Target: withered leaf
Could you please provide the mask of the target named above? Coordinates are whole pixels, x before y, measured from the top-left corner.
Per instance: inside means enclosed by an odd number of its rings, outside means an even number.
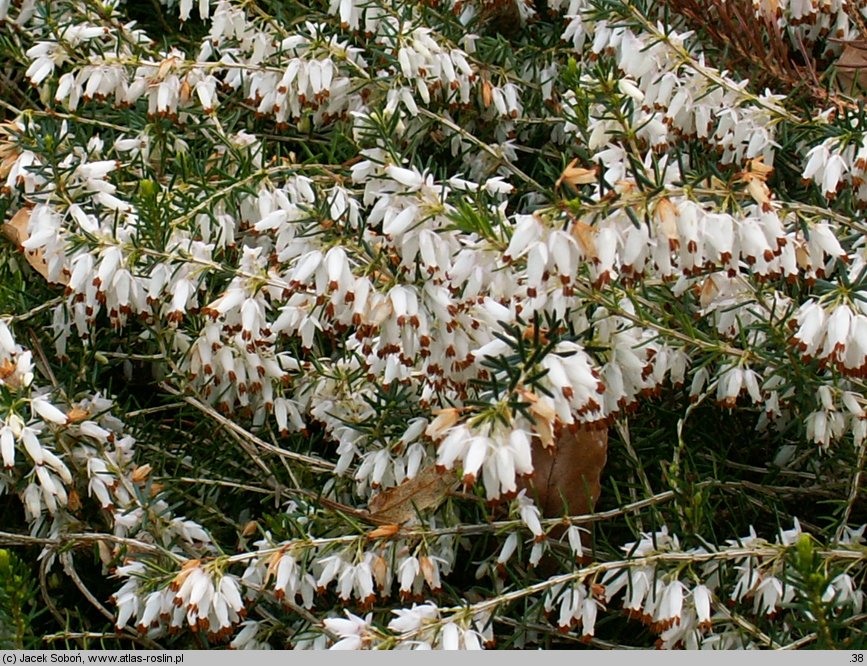
[[[144,465],[135,467],[132,473],[131,477],[133,482],[139,485],[144,483],[146,481],[152,470],[152,467],[149,463]]]
[[[164,80],[168,73],[174,69],[178,62],[177,56],[171,56],[164,59],[160,64],[156,77],[154,77],[153,83],[157,83]]]
[[[543,345],[548,344],[549,340],[547,333],[550,332],[548,328],[538,328],[533,324],[531,324],[525,328],[522,336],[525,341],[532,341],[537,338]]]
[[[485,79],[482,83],[482,96],[483,104],[485,108],[489,108],[493,102],[492,86],[489,81]]]
[[[838,88],[841,92],[848,94],[860,94],[867,90],[867,39],[846,41],[842,53],[836,64],[836,80]]]
[[[702,284],[700,290],[700,304],[702,308],[707,308],[713,301],[719,293],[720,290],[713,277],[711,274]]]
[[[49,272],[48,265],[41,250],[28,250],[22,248],[23,243],[29,239],[28,226],[31,213],[30,209],[22,208],[13,216],[9,222],[3,223],[0,229],[5,236],[16,244],[22,252],[27,263],[48,281],[53,283],[54,281],[49,278]]]
[[[1,362],[0,363],[0,380],[5,380],[9,377],[12,376],[15,371],[17,366],[12,360],[8,358]]]
[[[544,418],[534,411],[532,415],[533,416],[535,429],[540,439],[540,443],[543,449],[547,450],[555,448],[553,420]],[[533,410],[532,405],[530,410]]]
[[[597,232],[596,228],[579,220],[575,220],[571,227],[571,232],[573,236],[578,243],[585,258],[596,259],[598,256],[595,236]]]
[[[555,446],[548,450],[540,442],[534,441],[532,454],[534,471],[522,484],[534,500],[544,517],[556,517],[566,515],[578,515],[592,512],[601,490],[601,474],[607,459],[608,434],[606,429],[580,429],[575,433],[564,427],[555,438]]]
[[[435,508],[442,502],[448,493],[457,483],[454,472],[446,470],[440,471],[433,464],[419,471],[416,476],[381,492],[371,498],[368,507],[371,521],[384,525],[400,525],[415,516],[418,511]]]
[[[98,554],[101,561],[106,566],[112,563],[114,559],[114,555],[111,549],[107,543],[103,541],[97,542]]]
[[[755,202],[761,204],[763,210],[768,211],[771,209],[771,201],[772,195],[770,190],[764,181],[756,178],[748,180],[747,189],[748,192]]]
[[[523,22],[521,11],[518,6],[525,0],[482,0],[479,13],[480,24],[489,31],[507,36],[511,36],[521,29]]]
[[[594,183],[597,179],[598,167],[586,168],[576,166],[579,161],[574,158],[565,168],[555,184],[555,189],[557,189],[565,182],[575,186]]]
[[[393,525],[386,524],[375,528],[367,534],[367,538],[371,540],[382,538],[388,538],[393,536],[400,531],[399,525]]]
[[[71,512],[77,512],[81,507],[81,502],[79,494],[75,488],[71,488],[68,492],[68,496],[67,507]],[[101,544],[103,542],[98,542]]]
[[[764,163],[764,156],[760,156],[748,161],[747,173],[742,176],[742,179],[747,180],[751,178],[756,178],[766,182],[768,178],[774,171],[774,167]]]
[[[674,204],[666,197],[662,197],[657,202],[655,212],[655,216],[661,232],[670,243],[678,241],[677,219],[679,214]]]
[[[79,407],[72,407],[67,413],[67,418],[70,423],[78,423],[85,420],[89,417],[89,412]]]

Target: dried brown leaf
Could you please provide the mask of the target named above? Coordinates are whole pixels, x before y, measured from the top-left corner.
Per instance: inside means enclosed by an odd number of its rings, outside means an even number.
[[[378,589],[382,591],[389,589],[391,584],[391,580],[388,563],[382,556],[377,553],[373,553],[373,557],[371,563],[371,570]]]
[[[658,200],[655,210],[655,216],[659,229],[663,236],[668,240],[670,245],[679,243],[679,239],[677,226],[678,210],[668,197],[663,197]]]
[[[41,250],[27,250],[22,247],[23,243],[29,239],[28,225],[31,213],[30,209],[22,208],[13,216],[9,222],[3,223],[0,229],[4,235],[18,246],[27,262],[33,268],[48,281],[53,283],[54,281],[49,278],[49,272],[48,265]]]
[[[111,549],[107,543],[103,541],[98,541],[97,544],[99,558],[104,565],[110,565],[114,559],[114,555]]]
[[[423,469],[414,477],[406,480],[397,486],[389,488],[372,497],[368,506],[371,521],[384,525],[400,525],[415,516],[418,511],[435,508],[442,502],[448,493],[456,484],[454,472],[438,469],[432,465]]]
[[[428,425],[425,431],[425,435],[433,440],[438,439],[442,434],[456,423],[460,414],[460,409],[456,408],[445,408],[433,412],[435,416],[434,420]]]
[[[381,538],[389,538],[400,532],[400,526],[393,524],[386,524],[375,528],[367,534],[367,539],[373,540]]]
[[[547,333],[551,332],[546,328],[538,328],[533,324],[531,324],[525,328],[522,336],[525,341],[532,341],[537,338],[542,345],[548,344],[549,340]]]
[[[81,507],[81,502],[79,494],[75,488],[71,488],[68,492],[67,507],[69,511],[73,512],[77,512]],[[103,542],[99,542],[100,544]]]
[[[18,130],[13,123],[6,122],[0,124],[0,180],[5,180],[10,172],[12,167],[20,154],[20,148],[12,138]]]
[[[146,465],[139,466],[134,469],[131,476],[132,481],[137,484],[142,484],[146,481],[152,470],[152,466],[149,464],[144,464]]]
[[[597,232],[596,228],[579,220],[575,220],[572,225],[570,230],[572,235],[578,243],[584,256],[595,260],[598,256],[595,236]]]
[[[182,564],[180,570],[171,581],[170,586],[173,591],[177,591],[181,586],[185,580],[192,572],[192,571],[200,566],[202,560],[196,559],[189,559]]]
[[[192,92],[192,87],[188,79],[185,77],[181,83],[179,94],[179,101],[182,106],[186,106],[189,102],[191,98]]]
[[[849,94],[859,94],[867,90],[867,40],[854,40],[845,43],[843,51],[836,63],[836,82],[840,91]]]
[[[157,83],[163,81],[168,74],[174,69],[178,62],[178,58],[175,56],[171,56],[166,58],[161,62],[156,76],[152,82]]]
[[[492,86],[488,80],[483,80],[481,89],[482,95],[483,107],[488,108],[492,105],[493,101]]]
[[[67,413],[67,418],[69,422],[74,424],[86,420],[89,416],[89,412],[79,407],[72,407]]]
[[[539,442],[533,442],[533,457],[534,473],[522,483],[534,500],[545,518],[567,515],[578,515],[591,512],[599,496],[601,488],[601,474],[607,459],[608,434],[606,429],[581,429],[574,433],[564,428],[555,439],[555,446],[549,450]]]
[[[480,25],[484,26],[488,31],[497,33],[507,36],[511,36],[521,29],[523,21],[519,4],[525,3],[525,0],[482,0],[479,13]]]
[[[12,376],[16,369],[16,364],[10,359],[4,359],[0,364],[0,380],[5,380],[9,377]]]
[[[766,182],[768,178],[774,171],[774,167],[769,165],[765,164],[763,155],[748,161],[748,168],[746,174],[744,174],[744,179],[749,181],[749,178],[756,178]]]
[[[535,429],[540,439],[541,447],[546,450],[556,450],[556,444],[554,436],[553,421],[541,417],[537,414],[533,414],[534,424]]]
[[[711,274],[702,284],[700,290],[700,304],[702,308],[707,308],[713,301],[719,293],[719,288],[715,281],[713,276]]]
[[[768,212],[772,209],[772,193],[766,184],[762,180],[754,179],[748,182],[747,191],[755,202],[761,205],[763,211]]]
[[[578,159],[573,159],[562,172],[555,185],[555,189],[558,188],[565,182],[575,186],[595,183],[597,179],[598,167],[590,168],[591,169],[576,166]]]

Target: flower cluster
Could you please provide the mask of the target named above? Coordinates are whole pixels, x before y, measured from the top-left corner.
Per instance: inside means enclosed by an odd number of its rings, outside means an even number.
[[[143,562],[133,562],[118,568],[117,573],[129,580],[111,597],[118,609],[117,629],[121,630],[131,618],[139,631],[155,637],[162,634],[163,623],[167,624],[169,632],[176,633],[186,624],[192,632],[204,632],[214,641],[234,633],[234,627],[246,614],[239,581],[232,575],[219,573],[205,566],[198,560],[186,560],[177,574],[166,587],[148,592],[141,589],[140,582],[147,572]]]

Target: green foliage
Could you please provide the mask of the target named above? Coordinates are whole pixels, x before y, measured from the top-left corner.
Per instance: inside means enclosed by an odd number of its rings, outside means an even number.
[[[39,641],[32,628],[33,623],[40,613],[37,610],[36,598],[38,589],[30,570],[16,554],[6,549],[0,549],[0,649],[33,649],[39,646]]]

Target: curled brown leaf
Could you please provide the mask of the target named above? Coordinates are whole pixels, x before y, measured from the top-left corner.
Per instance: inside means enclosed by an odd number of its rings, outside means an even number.
[[[409,520],[420,511],[435,508],[441,503],[457,482],[453,471],[441,470],[432,465],[420,470],[415,477],[405,480],[401,484],[384,490],[371,498],[368,507],[370,521],[382,525],[399,525]]]

